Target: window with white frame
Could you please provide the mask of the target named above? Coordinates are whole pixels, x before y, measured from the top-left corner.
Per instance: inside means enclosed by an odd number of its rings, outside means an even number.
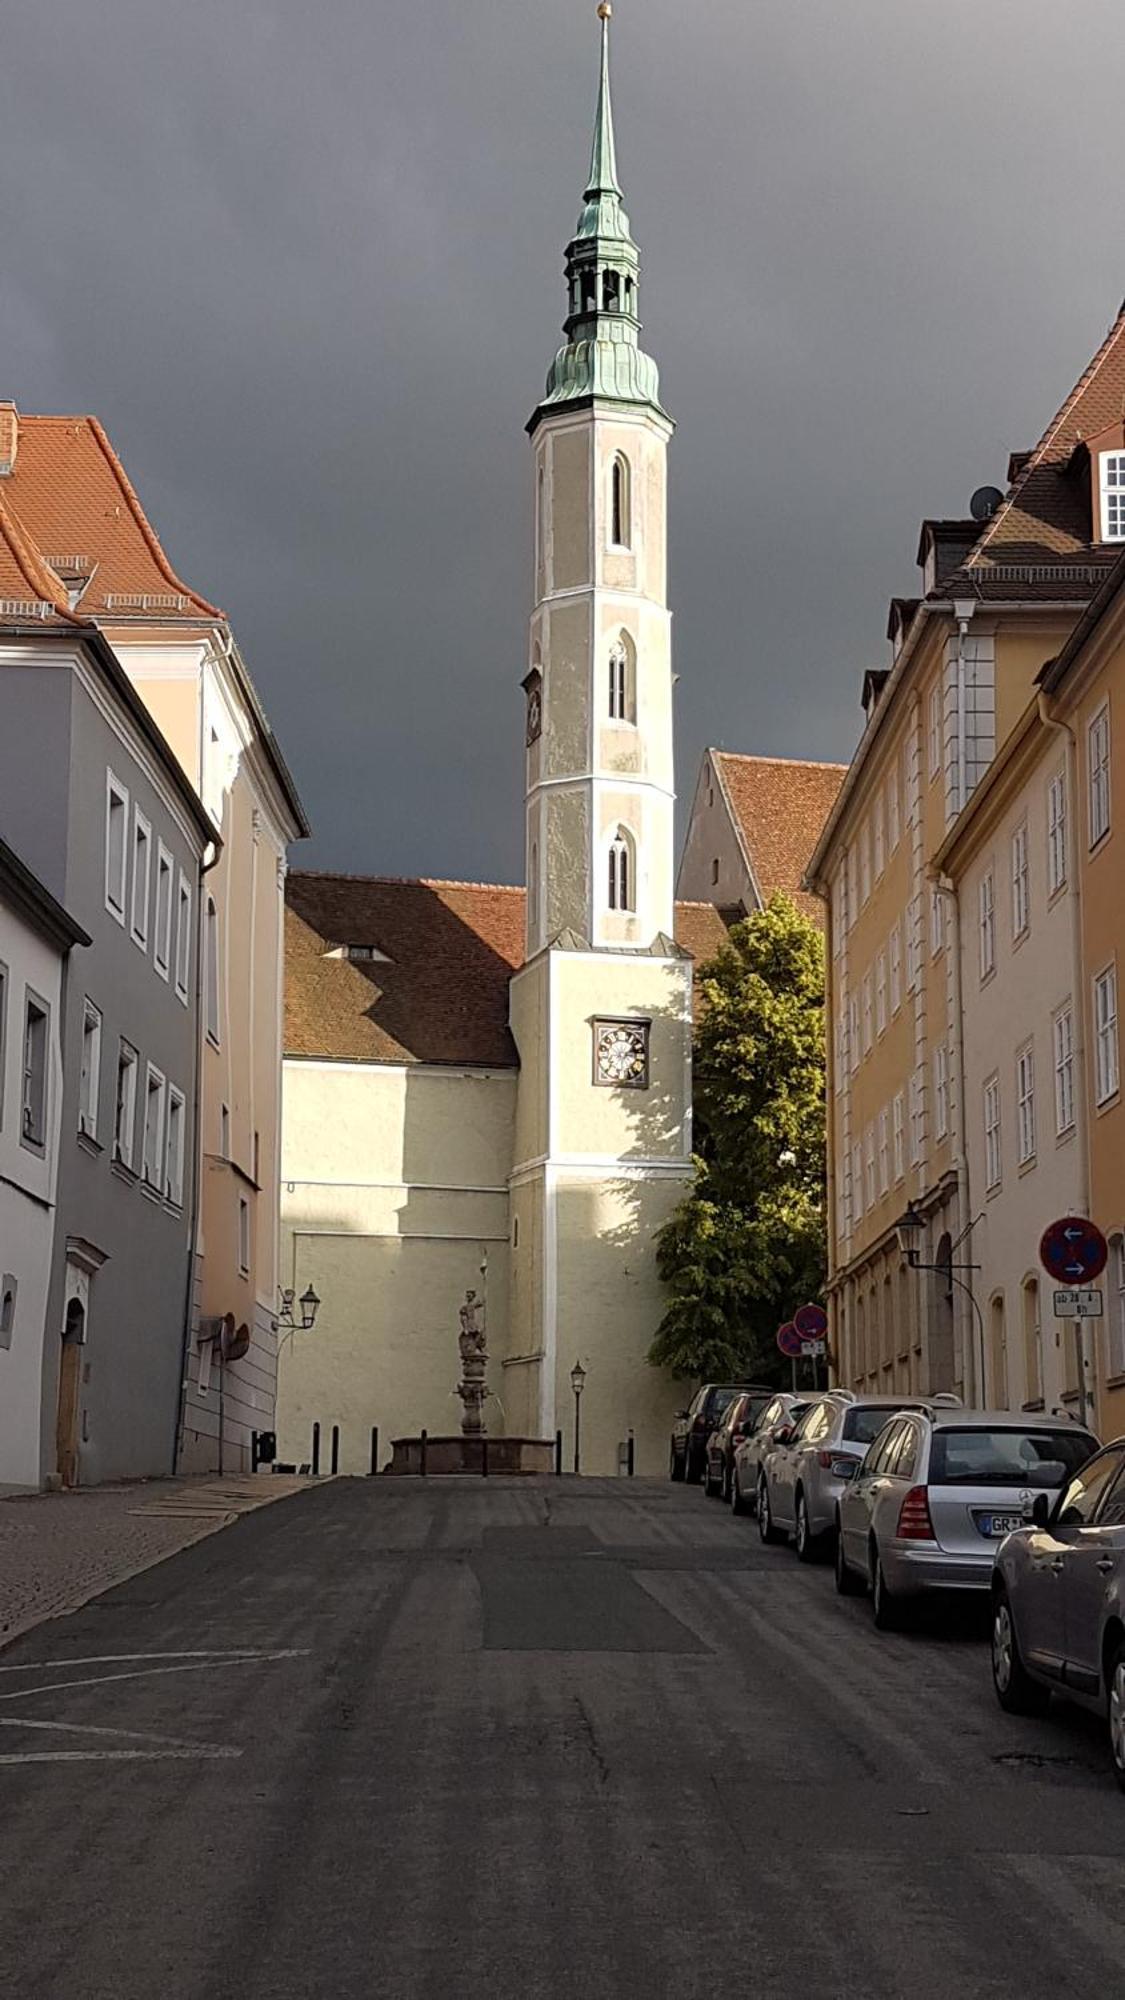
[[[905,1094],[901,1091],[894,1096],[892,1107],[893,1157],[895,1182],[901,1182],[905,1175]]]
[[[877,1197],[875,1138],[874,1124],[868,1124],[865,1132],[864,1143],[865,1197],[867,1210],[874,1209]]]
[[[177,1207],[182,1205],[183,1191],[185,1128],[185,1097],[176,1086],[169,1085],[167,1103],[167,1129],[166,1133],[164,1191],[167,1199]]]
[[[990,869],[980,880],[978,896],[979,936],[979,968],[982,981],[995,971],[995,894],[993,873]]]
[[[239,1195],[239,1269],[243,1276],[249,1275],[251,1256],[251,1222],[249,1201],[246,1197]]]
[[[884,1196],[888,1193],[890,1184],[890,1121],[889,1110],[885,1107],[879,1112],[878,1127],[878,1170],[880,1195]]]
[[[848,926],[846,875],[844,865],[840,864],[837,872],[832,904],[832,925],[833,955],[836,959],[841,955]]]
[[[1075,1120],[1073,1039],[1073,1015],[1069,1002],[1055,1015],[1053,1023],[1053,1041],[1055,1092],[1056,1136],[1062,1136],[1073,1128]]]
[[[864,1213],[864,1197],[861,1143],[857,1142],[852,1146],[851,1171],[854,1210],[855,1218],[861,1218]]]
[[[873,990],[871,973],[867,972],[864,976],[862,983],[863,1045],[863,1052],[866,1057],[873,1045],[874,1034],[873,1021]]]
[[[901,836],[901,805],[899,773],[896,765],[889,774],[887,788],[888,835],[890,851],[894,852],[898,847]]]
[[[901,933],[900,925],[897,921],[889,936],[889,982],[891,1015],[896,1015],[901,1008],[902,1000]]]
[[[912,898],[909,906],[907,924],[907,990],[914,994],[920,984],[922,967],[922,899],[919,894]]]
[[[940,1141],[947,1137],[949,1128],[949,1062],[947,1045],[939,1042],[933,1050],[933,1078],[935,1138]]]
[[[25,1003],[23,1057],[21,1130],[22,1143],[37,1151],[43,1150],[47,1142],[49,1010],[46,1002],[27,989]]]
[[[133,867],[131,913],[131,935],[139,947],[147,949],[149,922],[149,901],[151,881],[151,856],[152,844],[150,824],[138,807],[134,807],[133,829]]]
[[[1012,934],[1014,941],[1022,938],[1028,932],[1030,915],[1028,863],[1028,828],[1024,823],[1013,832],[1011,848],[1012,912]]]
[[[880,1036],[885,1032],[887,1024],[887,960],[885,950],[879,952],[876,959],[875,982],[875,1021],[876,1033]]]
[[[862,906],[870,900],[872,885],[871,837],[869,825],[865,822],[859,834],[859,851],[860,897]]]
[[[208,896],[206,906],[205,939],[205,1028],[208,1039],[217,1047],[220,1043],[220,1000],[219,929],[217,908],[213,898]]]
[[[931,781],[939,776],[941,768],[942,709],[942,688],[940,679],[931,687],[929,699],[929,776]]]
[[[1095,1047],[1095,1070],[1096,1102],[1100,1106],[1115,1096],[1119,1083],[1119,1070],[1116,967],[1111,965],[1095,977],[1093,984]]]
[[[1108,833],[1110,825],[1110,731],[1108,702],[1102,706],[1089,723],[1087,735],[1087,755],[1089,798],[1089,843],[1092,849]]]
[[[105,898],[107,907],[120,923],[125,923],[128,845],[129,793],[111,771],[107,769],[106,778],[105,876]]]
[[[1107,1376],[1112,1379],[1125,1374],[1125,1235],[1119,1232],[1110,1237],[1109,1246],[1108,1289],[1106,1331],[1107,1355]]]
[[[853,1075],[858,1069],[861,1059],[860,1024],[860,1006],[858,996],[852,995],[849,1004],[848,1035],[849,1039],[849,1069]]]
[[[1060,770],[1050,781],[1048,792],[1048,889],[1050,895],[1054,895],[1065,885],[1067,878],[1067,811],[1065,774]]]
[[[173,859],[167,847],[160,840],[157,851],[157,877],[155,910],[154,965],[159,975],[165,979],[169,977],[172,946],[173,886]]]
[[[841,1093],[846,1072],[846,1012],[842,1005],[835,1018],[834,1055],[834,1085],[836,1094]]]
[[[910,1131],[910,1159],[912,1165],[917,1166],[923,1158],[925,1131],[925,1099],[924,1074],[920,1066],[913,1074],[910,1081],[909,1101]]]
[[[1034,1159],[1036,1151],[1034,1060],[1032,1047],[1028,1046],[1018,1053],[1016,1063],[1017,1129],[1018,1162],[1022,1167]]]
[[[937,884],[932,884],[930,892],[930,938],[931,956],[937,956],[943,951],[945,940],[945,912],[943,895]]]
[[[79,1113],[78,1126],[79,1132],[91,1138],[96,1138],[98,1115],[102,1029],[102,1014],[87,996],[84,1003],[80,1073]]]
[[[857,918],[859,906],[857,856],[856,848],[853,843],[847,850],[846,859],[846,891],[847,921],[849,930],[853,927]]]
[[[611,720],[633,724],[636,714],[635,689],[635,659],[632,643],[627,634],[621,633],[611,649],[609,657],[609,715]]]
[[[134,1158],[136,1099],[138,1060],[137,1051],[123,1040],[119,1047],[115,1100],[114,1135],[114,1158],[121,1165],[132,1171]]]
[[[180,871],[178,882],[175,971],[175,989],[178,997],[185,1005],[188,1001],[191,955],[192,891],[186,876]]]
[[[1000,1185],[1002,1173],[1001,1140],[1001,1112],[999,1075],[994,1074],[983,1085],[983,1112],[985,1147],[985,1189],[991,1191]]]
[[[632,846],[630,836],[620,827],[608,850],[608,908],[613,911],[632,912],[635,908],[635,891]]]
[[[164,1138],[166,1091],[166,1081],[161,1072],[149,1063],[146,1070],[142,1162],[142,1177],[146,1184],[161,1192],[164,1161]]]
[[[1101,510],[1101,540],[1108,542],[1125,540],[1125,454],[1114,451],[1106,451],[1099,454],[1099,467]]]
[[[880,880],[885,871],[886,857],[885,795],[880,791],[876,798],[873,810],[873,842],[875,879]]]

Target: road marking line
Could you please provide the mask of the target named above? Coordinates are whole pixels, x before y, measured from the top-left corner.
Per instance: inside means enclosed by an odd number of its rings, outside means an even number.
[[[0,1674],[33,1672],[53,1667],[83,1666],[93,1664],[122,1664],[136,1661],[155,1660],[219,1660],[270,1659],[307,1656],[310,1649],[290,1649],[283,1653],[264,1653],[259,1650],[248,1647],[229,1650],[192,1650],[132,1653],[123,1655],[83,1656],[70,1659],[39,1661],[24,1664],[0,1666]]]
[[[46,1693],[180,1673],[203,1671],[214,1662],[206,1659],[194,1661],[187,1665],[167,1666],[143,1669],[128,1673],[78,1678],[73,1681],[59,1681],[29,1688],[23,1688],[0,1695],[0,1702],[19,1700]],[[272,1653],[227,1656],[229,1665],[264,1663],[307,1656],[307,1649],[289,1649]]]
[[[170,1738],[159,1732],[130,1730],[103,1726],[77,1724],[26,1718],[6,1718],[0,1718],[0,1728],[59,1732],[153,1743],[161,1746],[186,1750],[211,1749],[217,1754],[241,1754],[226,1751],[220,1746],[202,1745],[182,1739]]]
[[[203,1747],[199,1749],[174,1748],[147,1750],[62,1750],[5,1754],[0,1754],[0,1766],[56,1762],[113,1761],[178,1761],[199,1760],[210,1761],[241,1757],[242,1751],[235,1749]]]

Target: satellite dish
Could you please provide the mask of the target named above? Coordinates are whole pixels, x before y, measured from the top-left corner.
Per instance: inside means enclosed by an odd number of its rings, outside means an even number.
[[[970,504],[970,511],[973,519],[979,523],[983,523],[992,519],[1003,502],[1004,496],[1000,489],[993,486],[984,486],[973,494]]]

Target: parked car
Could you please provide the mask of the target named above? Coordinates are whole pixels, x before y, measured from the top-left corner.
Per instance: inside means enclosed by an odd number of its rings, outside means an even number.
[[[778,1392],[760,1412],[752,1429],[735,1444],[730,1487],[728,1496],[733,1512],[744,1513],[756,1505],[759,1472],[763,1453],[772,1444],[780,1441],[783,1433],[796,1424],[811,1400],[808,1394],[800,1396],[787,1392]]]
[[[763,1409],[774,1399],[771,1389],[762,1387],[743,1391],[729,1403],[720,1422],[710,1435],[705,1450],[702,1479],[704,1493],[709,1495],[719,1494],[725,1500],[729,1499],[734,1448],[750,1433]]]
[[[1098,1448],[1097,1439],[1078,1423],[1062,1419],[1037,1419],[1009,1411],[985,1412],[933,1408],[899,1415],[887,1424],[841,1492],[837,1513],[836,1583],[842,1595],[869,1585],[876,1625],[885,1630],[902,1623],[912,1602],[925,1592],[989,1589],[996,1549],[1009,1533],[1030,1521],[1036,1496],[1072,1479]]]
[[[676,1481],[697,1482],[701,1476],[707,1443],[730,1403],[736,1396],[759,1385],[745,1383],[705,1384],[699,1389],[686,1410],[679,1413],[674,1422],[670,1448],[670,1478]]]
[[[1032,1506],[1036,1524],[1010,1534],[998,1548],[992,1579],[992,1671],[997,1698],[1006,1710],[1024,1715],[1045,1712],[1054,1689],[1107,1719],[1112,1762],[1119,1783],[1125,1790],[1125,1440],[1118,1440],[1091,1458],[1054,1497],[1037,1493]]]
[[[781,1540],[792,1531],[799,1559],[812,1562],[822,1552],[835,1530],[837,1506],[845,1481],[889,1419],[902,1410],[926,1407],[920,1399],[890,1396],[859,1396],[848,1390],[832,1390],[813,1401],[790,1436],[783,1436],[762,1456],[757,1493],[759,1528],[763,1541]]]

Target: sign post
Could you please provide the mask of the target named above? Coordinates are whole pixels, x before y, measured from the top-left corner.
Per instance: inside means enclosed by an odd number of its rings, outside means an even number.
[[[812,1360],[813,1388],[818,1386],[818,1362],[826,1353],[827,1315],[822,1308],[814,1304],[805,1304],[794,1315],[793,1326],[801,1341],[800,1350],[802,1357]]]
[[[1082,1321],[1102,1316],[1103,1295],[1093,1284],[1104,1273],[1108,1259],[1108,1246],[1104,1235],[1087,1217],[1065,1216],[1052,1223],[1044,1232],[1039,1246],[1040,1262],[1059,1288],[1054,1295],[1054,1308],[1057,1318],[1072,1318],[1084,1423],[1091,1425],[1095,1408],[1090,1366]]]

